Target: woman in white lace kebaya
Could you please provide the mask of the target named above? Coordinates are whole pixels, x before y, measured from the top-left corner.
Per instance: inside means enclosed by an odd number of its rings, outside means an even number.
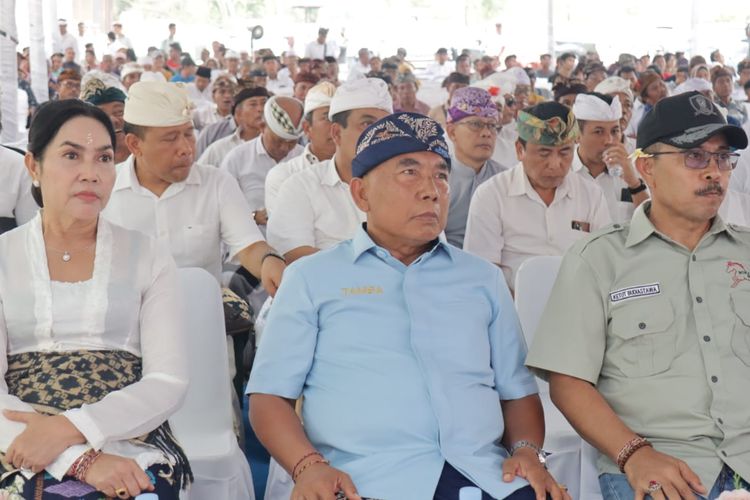
[[[41,106],[31,126],[25,164],[33,180],[32,194],[42,209],[32,221],[0,236],[0,498],[127,498],[155,490],[160,499],[176,498],[192,479],[189,463],[165,421],[180,405],[187,386],[187,369],[177,301],[176,268],[170,253],[148,237],[112,224],[98,216],[108,201],[115,178],[114,131],[107,115],[95,107],[77,100],[54,101]]]

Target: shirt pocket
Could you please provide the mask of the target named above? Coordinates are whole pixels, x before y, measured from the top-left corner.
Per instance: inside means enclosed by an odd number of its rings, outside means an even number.
[[[732,306],[736,317],[731,339],[731,348],[735,355],[743,361],[746,365],[750,366],[750,293],[746,292],[736,292],[731,295]]]
[[[674,308],[667,297],[653,297],[645,299],[638,299],[612,310],[612,318],[610,326],[611,342],[607,354],[614,366],[628,377],[646,377],[666,371],[671,365],[676,353],[676,334],[672,328],[674,321]]]

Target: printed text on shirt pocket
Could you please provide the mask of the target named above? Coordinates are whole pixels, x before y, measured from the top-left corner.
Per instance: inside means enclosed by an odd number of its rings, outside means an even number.
[[[630,377],[645,377],[666,371],[670,366],[676,354],[676,334],[670,328],[674,322],[674,308],[666,296],[652,296],[641,300],[624,302],[622,305],[611,310],[612,320],[610,326],[612,335],[611,343],[608,347],[608,356],[623,374]]]

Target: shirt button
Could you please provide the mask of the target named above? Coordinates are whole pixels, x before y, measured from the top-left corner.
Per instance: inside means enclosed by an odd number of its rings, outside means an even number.
[[[697,298],[696,296],[696,300],[698,303],[702,303],[703,301],[702,297],[698,296]]]
[[[644,322],[640,322],[638,326],[640,330],[641,329],[642,330],[646,328],[646,324]]]
[[[703,337],[703,340],[706,342],[710,342],[711,339],[709,335],[708,337],[707,335]]]
[[[697,261],[697,259],[696,255],[693,255],[692,257],[692,261],[695,261],[693,262]]]
[[[718,377],[714,376],[712,376],[711,379],[711,381],[715,383],[718,382]]]
[[[727,452],[722,450],[722,452],[721,452],[724,457],[727,457]]]
[[[621,227],[621,225],[619,224],[614,224],[613,227],[615,229],[620,229]]]
[[[718,418],[718,422],[719,424],[723,424],[724,423],[722,418]]]

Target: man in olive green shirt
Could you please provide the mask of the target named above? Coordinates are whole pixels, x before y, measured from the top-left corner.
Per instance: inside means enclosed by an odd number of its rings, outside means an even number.
[[[671,499],[717,498],[721,491],[747,486],[750,479],[750,250],[750,229],[724,223],[717,214],[738,156],[732,151],[747,147],[747,137],[739,127],[729,126],[714,104],[695,91],[663,100],[644,118],[638,132],[636,168],[649,187],[652,198],[637,209],[630,223],[614,224],[578,242],[567,252],[527,359],[527,365],[550,382],[551,398],[583,438],[599,449],[599,479],[604,499]]]

